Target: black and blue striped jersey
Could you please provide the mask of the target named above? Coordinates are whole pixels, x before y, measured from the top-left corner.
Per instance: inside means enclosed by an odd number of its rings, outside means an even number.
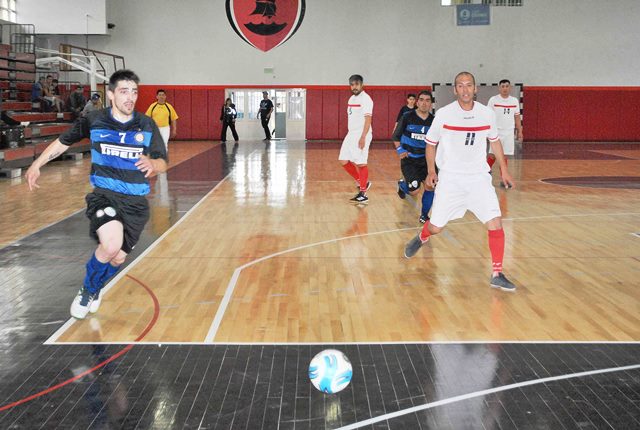
[[[142,153],[153,159],[161,158],[166,160],[167,156],[164,142],[154,121],[150,118],[135,111],[129,121],[123,123],[113,118],[110,108],[92,112],[76,121],[72,127],[59,136],[60,142],[65,145],[70,145],[85,138],[90,138],[92,163],[90,177],[90,181],[93,186],[123,194],[144,196],[149,193],[150,189],[148,178],[135,165]]]
[[[401,117],[396,128],[393,133],[392,140],[400,143],[402,148],[409,152],[409,157],[416,158],[424,157],[426,145],[426,135],[434,119],[433,115],[429,113],[426,119],[422,119],[417,113],[418,112],[414,110],[406,113]]]

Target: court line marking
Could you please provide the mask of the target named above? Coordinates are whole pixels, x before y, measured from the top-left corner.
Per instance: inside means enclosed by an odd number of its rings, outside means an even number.
[[[43,396],[59,389],[88,375],[101,368],[125,354],[140,340],[144,338],[153,327],[158,319],[160,310],[159,301],[151,289],[147,285],[130,275],[126,275],[130,278],[144,288],[153,301],[154,311],[151,319],[145,328],[137,338],[132,342],[127,343],[127,346],[107,359],[77,375],[55,385],[8,404],[0,405],[0,411],[4,411]]]
[[[354,238],[365,237],[369,237],[384,234],[413,230],[422,229],[422,226],[402,228],[336,238],[304,245],[288,249],[264,256],[238,267],[234,271],[225,291],[225,293],[206,336],[204,342],[209,344],[212,343],[218,331],[242,270],[269,259],[293,252],[325,244],[334,243]],[[533,220],[551,218],[601,216],[613,216],[640,215],[639,211],[628,213],[589,214],[547,215],[527,217],[511,218],[503,218],[502,221],[512,221]],[[474,221],[454,222],[449,225],[460,225],[480,223],[479,219]]]
[[[46,229],[51,227],[68,219],[86,210],[86,208],[82,208],[68,215],[63,218],[56,221],[50,223],[32,232],[28,233],[6,245],[0,248],[0,250],[11,247],[19,246],[19,242],[29,237],[30,236],[35,235]]]
[[[337,430],[348,430],[355,429],[370,425],[382,421],[386,421],[401,416],[436,407],[487,395],[517,388],[568,379],[614,372],[633,370],[640,369],[640,364],[626,366],[594,370],[531,380],[521,382],[456,396],[390,413],[337,428]]]
[[[619,341],[603,340],[575,341],[577,340],[470,340],[460,341],[453,340],[449,341],[379,341],[371,342],[367,341],[351,342],[221,342],[187,341],[182,342],[170,341],[166,342],[160,341],[144,341],[136,342],[136,345],[152,345],[156,346],[171,345],[179,345],[242,346],[319,346],[319,347],[331,345],[349,346],[388,345],[458,345],[463,344],[480,345],[503,344],[509,345],[514,344],[548,344],[555,345],[590,344],[601,345],[605,344],[618,345],[640,345],[640,341],[633,341],[623,340]],[[127,342],[108,341],[99,342],[78,341],[80,342],[52,342],[51,345],[121,345]]]
[[[220,186],[221,186],[232,173],[231,170],[220,182],[204,196],[191,208],[173,225],[158,238],[134,260],[125,268],[121,271],[101,290],[101,294],[105,294],[122,278],[149,253],[169,234],[176,228],[197,208]],[[74,318],[70,318],[42,344],[47,345],[56,344],[58,338],[68,330],[77,320]],[[251,156],[255,150],[247,156]],[[64,344],[68,342],[63,342]]]
[[[21,237],[11,242],[0,248],[0,250],[13,246],[17,246],[19,242],[46,229],[64,221],[73,216],[81,212],[86,211],[85,206],[59,220],[51,222],[51,223],[40,228],[32,232],[28,233]],[[177,167],[179,165],[209,150],[207,149],[198,153],[193,156],[186,159],[175,165],[170,167],[171,168]],[[91,161],[91,158],[85,159]]]

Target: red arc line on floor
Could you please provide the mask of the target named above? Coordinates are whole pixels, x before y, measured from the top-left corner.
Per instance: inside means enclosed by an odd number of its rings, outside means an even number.
[[[49,388],[19,400],[0,407],[0,412],[8,410],[14,407],[32,400],[50,393],[90,374],[101,368],[125,354],[134,347],[134,343],[128,345],[120,351],[109,358],[101,362],[92,368],[85,371],[75,376]],[[154,312],[153,316],[141,334],[136,338],[134,342],[138,342],[142,340],[154,326],[158,319],[159,315],[159,301],[151,289],[137,278],[127,274],[125,275],[144,288],[150,296],[154,305]]]

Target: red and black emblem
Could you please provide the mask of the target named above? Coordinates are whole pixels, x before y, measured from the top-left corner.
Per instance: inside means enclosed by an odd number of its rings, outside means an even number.
[[[305,0],[258,0],[226,0],[226,11],[228,19],[235,32],[245,41],[256,48],[265,52],[284,43],[294,35],[303,21],[305,10]]]

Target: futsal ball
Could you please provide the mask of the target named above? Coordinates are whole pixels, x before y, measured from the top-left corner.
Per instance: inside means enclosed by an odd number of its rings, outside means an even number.
[[[311,360],[309,367],[309,377],[312,383],[318,390],[328,394],[336,393],[342,390],[348,386],[352,378],[352,366],[348,358],[340,351],[333,349],[328,349],[320,352]]]

